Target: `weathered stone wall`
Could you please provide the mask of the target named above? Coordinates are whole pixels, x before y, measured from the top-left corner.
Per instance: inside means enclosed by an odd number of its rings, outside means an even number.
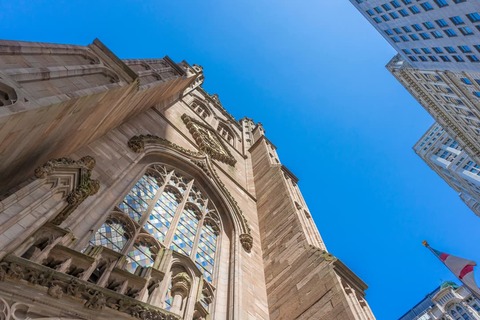
[[[334,264],[336,259],[321,248],[315,247],[309,244],[298,213],[288,188],[281,165],[272,163],[266,139],[260,137],[250,150],[252,157],[257,197],[257,205],[265,271],[269,309],[271,319],[338,319],[342,320],[373,319],[355,311],[350,306],[340,278],[335,269]]]
[[[8,105],[0,106],[0,195],[29,177],[34,168],[50,159],[67,155],[84,145],[97,139],[129,118],[155,105],[163,107],[168,106],[176,100],[193,79],[188,79],[178,74],[167,81],[156,81],[147,86],[139,88],[136,74],[102,44],[99,40],[87,47],[6,41],[0,41],[0,92],[5,84],[15,92],[15,96],[11,92]]]

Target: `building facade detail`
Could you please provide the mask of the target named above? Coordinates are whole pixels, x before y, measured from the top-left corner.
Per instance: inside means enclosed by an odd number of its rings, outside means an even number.
[[[204,80],[202,67],[184,62],[177,64],[169,58],[121,60],[97,39],[89,47],[0,41],[0,76],[5,86],[0,85],[0,99],[4,105],[0,111],[0,228],[0,318],[8,320],[45,319],[147,320],[300,319],[375,320],[365,298],[366,284],[335,256],[328,252],[300,190],[297,179],[281,162],[275,146],[267,139],[262,125],[247,118],[237,121],[225,110],[217,94],[209,94],[201,86]],[[46,67],[51,79],[36,79],[35,72]],[[56,75],[58,64],[69,67],[62,73]]]
[[[206,126],[184,114],[182,115],[182,119],[197,143],[200,149],[201,150],[212,157],[214,159],[224,162],[233,166],[235,165],[236,161],[228,150],[223,144],[213,129]],[[227,133],[226,135],[229,136],[226,141],[232,141],[233,137]]]
[[[480,87],[476,88],[480,80],[480,74],[461,72],[432,71],[415,69],[397,55],[387,66],[390,71],[405,87],[446,131],[459,142],[462,146],[476,161],[480,161],[480,113],[478,112],[480,104],[480,100],[477,94],[480,95]]]
[[[363,0],[351,0],[352,3],[375,28],[392,46],[399,53],[387,64],[387,68],[447,133],[450,137],[456,141],[471,160],[476,163],[480,161],[480,13],[476,1],[459,1],[447,0],[423,1],[417,4],[411,1]]]
[[[141,153],[145,151],[145,144],[147,143],[153,145],[157,144],[172,148],[188,156],[196,157],[190,160],[196,165],[201,168],[204,173],[216,183],[223,194],[225,195],[232,207],[232,210],[237,216],[236,220],[240,231],[239,239],[244,249],[248,252],[250,252],[253,245],[253,239],[251,235],[251,230],[245,217],[237,202],[230,193],[219,177],[212,165],[210,165],[208,160],[203,152],[193,152],[177,145],[165,139],[150,135],[139,135],[131,138],[128,143],[129,148],[137,153]]]
[[[441,286],[437,288],[429,294],[413,308],[400,318],[398,320],[475,320],[480,319],[480,301],[472,295],[472,294],[465,286],[459,286],[452,282],[444,282]]]
[[[480,71],[480,42],[478,41],[480,33],[480,13],[477,3],[473,1],[439,0],[415,3],[411,1],[363,0],[350,0],[353,4],[398,53],[416,69],[463,71]]]
[[[480,165],[465,152],[457,141],[452,138],[438,123],[435,123],[414,146],[414,150],[429,166],[433,170],[453,188],[458,193],[460,197],[475,214],[480,216]]]

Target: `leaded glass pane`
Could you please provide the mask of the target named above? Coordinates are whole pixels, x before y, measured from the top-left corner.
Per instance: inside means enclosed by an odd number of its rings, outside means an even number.
[[[173,242],[171,246],[171,249],[181,252],[189,256],[192,250],[196,232],[197,231],[198,221],[197,217],[193,209],[188,208],[183,211],[180,217],[180,219],[173,238]]]
[[[119,208],[130,216],[135,221],[139,222],[141,217],[142,213],[146,211],[148,207],[148,203],[155,197],[155,194],[159,187],[155,179],[145,174],[135,185],[127,195],[124,199],[122,203],[119,204]]]
[[[216,248],[217,236],[213,228],[209,225],[204,225],[202,228],[198,245],[196,256],[196,263],[199,268],[203,271],[204,276],[207,281],[212,282],[212,277],[213,273],[214,263]]]
[[[124,227],[120,224],[116,222],[108,221],[102,225],[94,236],[90,241],[91,244],[95,246],[102,246],[107,247],[117,252],[121,252],[128,240]]]
[[[165,191],[155,205],[144,228],[158,240],[158,241],[163,242],[166,234],[170,226],[174,216],[176,210],[178,206],[178,202],[175,196],[175,194],[170,191]]]
[[[172,286],[170,281],[169,287],[167,291],[167,293],[165,297],[165,310],[170,311],[173,302],[173,298],[170,293]]]
[[[140,266],[145,267],[149,267],[153,265],[154,261],[154,255],[151,251],[150,247],[144,244],[138,243],[134,245],[134,249],[128,253],[127,257],[128,263],[126,269],[132,273],[134,273],[137,267]]]

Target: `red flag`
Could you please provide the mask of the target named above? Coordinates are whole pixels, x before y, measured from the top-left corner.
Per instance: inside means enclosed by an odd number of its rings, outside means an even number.
[[[425,240],[423,243],[425,247],[426,247],[445,264],[446,267],[461,281],[473,292],[480,298],[480,290],[475,280],[474,275],[474,268],[477,264],[473,261],[458,257],[442,252],[436,250],[430,247],[428,243]]]

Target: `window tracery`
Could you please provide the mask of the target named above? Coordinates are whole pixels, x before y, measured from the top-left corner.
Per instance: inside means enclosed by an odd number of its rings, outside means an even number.
[[[233,146],[234,138],[233,138],[234,136],[232,132],[228,127],[221,123],[220,123],[217,128],[217,132],[226,140],[227,140],[229,144]]]
[[[201,299],[202,308],[199,312],[203,315],[208,314],[209,306],[214,300],[214,287],[216,267],[220,249],[219,245],[222,225],[217,209],[212,201],[199,187],[195,180],[184,175],[176,169],[156,164],[148,167],[145,172],[110,214],[91,239],[88,245],[106,247],[126,257],[124,269],[135,275],[144,274],[147,267],[157,268],[162,261],[163,249],[168,248],[174,251],[172,263],[165,275],[162,286],[159,282],[152,284],[149,288],[148,300],[165,309],[177,314],[183,314],[191,300]],[[93,282],[99,282],[107,265],[98,271]],[[118,281],[108,286],[117,286],[122,282]],[[199,289],[202,293],[202,297],[198,296]],[[196,289],[191,289],[194,284]]]
[[[122,254],[126,255],[128,261],[126,269],[133,273],[140,266],[146,268],[154,265],[156,256],[161,247],[166,247],[178,252],[190,258],[204,275],[205,279],[211,283],[214,278],[215,257],[218,251],[218,243],[221,226],[220,218],[214,205],[196,185],[194,179],[188,179],[174,169],[170,169],[162,165],[154,165],[149,167],[145,173],[131,189],[114,211],[101,226],[89,242],[94,246],[104,246]]]
[[[191,107],[201,118],[206,119],[210,116],[210,112],[208,110],[206,106],[201,103],[197,101],[194,101],[191,105]]]

